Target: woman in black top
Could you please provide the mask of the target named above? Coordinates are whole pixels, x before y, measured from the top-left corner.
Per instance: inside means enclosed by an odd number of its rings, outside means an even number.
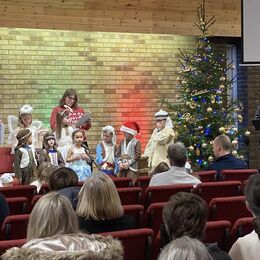
[[[102,172],[94,173],[94,174],[86,180],[81,190],[80,190],[78,203],[76,213],[78,215],[80,228],[83,231],[90,233],[96,233],[117,231],[122,230],[135,228],[134,218],[128,215],[124,215],[123,207],[122,207],[119,196],[114,183],[111,178]]]

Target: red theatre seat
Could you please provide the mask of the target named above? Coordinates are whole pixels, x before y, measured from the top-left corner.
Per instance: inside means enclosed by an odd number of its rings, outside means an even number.
[[[11,154],[11,148],[9,147],[3,147],[1,148],[0,149],[0,174],[8,172],[13,172],[13,166],[14,156],[15,155]]]
[[[27,227],[30,215],[28,214],[24,214],[20,215],[11,215],[6,217],[2,225],[1,232],[1,236],[3,240],[23,239],[26,238]]]
[[[210,221],[206,223],[205,236],[203,240],[206,243],[213,243],[217,242],[218,246],[223,250],[225,250],[225,251],[229,249],[230,240],[230,236],[231,224],[229,221],[223,221]]]
[[[196,188],[194,189],[194,193],[198,194],[200,196],[209,204],[212,198],[219,197],[235,196],[239,195],[241,182],[237,181],[225,181],[221,182],[210,182],[202,183],[198,184]]]
[[[150,176],[140,176],[142,177],[138,177],[135,184],[136,186],[142,188],[143,192],[144,192],[149,185],[151,178]]]
[[[194,175],[199,177],[200,181],[203,182],[209,182],[216,181],[216,176],[217,172],[213,170],[209,170],[211,171],[204,171],[194,172]]]
[[[193,190],[193,185],[167,185],[163,186],[152,186],[147,188],[144,194],[144,205],[146,209],[151,203],[160,202],[167,202],[170,198],[173,195],[181,191],[184,192],[191,192],[192,188]]]
[[[141,205],[123,205],[124,213],[124,214],[129,215],[130,215],[134,218],[136,225],[137,228],[141,228],[143,224],[144,211],[144,207]]]
[[[229,197],[213,198],[210,203],[209,206],[209,220],[227,220],[231,222],[231,225],[233,225],[237,219],[244,217],[249,217],[253,215],[247,210],[245,203],[245,197],[243,196],[236,196],[234,197]]]
[[[241,218],[237,219],[232,228],[231,233],[231,240],[232,244],[240,237],[242,237],[252,232],[253,230],[253,223],[254,217],[247,217],[245,218]]]
[[[37,187],[33,185],[17,185],[19,186],[7,187],[2,187],[1,186],[0,191],[6,198],[15,197],[26,197],[28,200],[28,204],[30,204],[34,195],[37,193]]]
[[[127,188],[117,188],[117,189],[121,202],[122,206],[123,205],[140,204],[141,202],[141,197],[142,189],[137,187],[131,187]]]
[[[10,215],[14,215],[23,214],[27,213],[28,206],[27,208],[28,203],[28,199],[25,197],[15,197],[13,198],[6,198],[6,200],[8,204],[10,212]]]
[[[146,227],[153,229],[154,233],[155,238],[156,237],[160,229],[160,227],[163,222],[162,211],[167,202],[161,202],[159,203],[154,203],[150,204],[150,205],[146,211],[144,219],[144,223]]]
[[[39,189],[39,194],[47,194],[48,193],[50,189],[48,184],[42,184],[40,190]]]
[[[21,247],[27,242],[26,239],[18,239],[16,240],[6,240],[0,241],[0,255],[4,254],[6,250],[7,250],[13,247]]]
[[[132,180],[131,178],[121,177],[111,177],[111,178],[113,181],[116,187],[118,188],[131,187],[132,185]]]
[[[121,241],[124,248],[124,260],[150,260],[151,258],[151,246],[152,242],[153,232],[151,229],[144,228],[142,229],[136,229],[113,232],[105,233],[100,233],[100,235],[106,236],[110,235],[114,238],[118,239]]]
[[[231,181],[235,180],[239,181],[243,183],[246,180],[252,175],[258,173],[258,170],[256,169],[242,169],[240,170],[222,170],[221,172],[221,176],[222,180],[227,181]]]

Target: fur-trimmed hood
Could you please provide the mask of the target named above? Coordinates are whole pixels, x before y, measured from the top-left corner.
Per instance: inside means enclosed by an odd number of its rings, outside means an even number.
[[[14,247],[10,249],[3,255],[2,255],[1,259],[6,260],[36,260],[34,259],[41,260],[123,260],[123,249],[120,241],[116,240],[111,237],[104,237],[97,235],[72,234],[70,235],[62,235],[39,239],[32,240],[27,243],[21,248]]]

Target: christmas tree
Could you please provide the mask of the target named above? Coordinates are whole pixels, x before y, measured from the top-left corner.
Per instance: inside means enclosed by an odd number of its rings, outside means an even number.
[[[166,108],[171,115],[178,140],[183,142],[189,150],[189,158],[194,169],[199,170],[208,167],[209,163],[214,160],[212,148],[213,140],[220,134],[225,134],[229,136],[233,144],[232,154],[237,157],[244,158],[242,154],[238,154],[238,145],[240,140],[243,135],[250,135],[249,130],[237,128],[237,121],[242,122],[243,118],[241,114],[243,108],[242,104],[237,101],[230,98],[230,89],[232,84],[235,79],[228,79],[227,74],[228,70],[234,69],[233,64],[229,62],[225,53],[216,49],[209,39],[208,30],[215,22],[214,16],[207,20],[206,19],[204,3],[198,7],[198,16],[199,22],[195,23],[201,32],[201,36],[198,37],[198,41],[197,48],[191,53],[185,54],[180,49],[181,59],[180,57],[181,69],[178,73],[177,82],[178,94],[177,103],[169,99],[161,99],[160,101]]]

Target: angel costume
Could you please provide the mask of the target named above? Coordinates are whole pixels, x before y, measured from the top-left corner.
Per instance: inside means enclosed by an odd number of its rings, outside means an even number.
[[[81,159],[72,162],[69,164],[69,168],[73,169],[76,173],[79,181],[84,181],[87,177],[91,176],[91,168],[88,164],[86,160]],[[72,149],[73,155],[74,156],[80,156],[85,153],[85,151],[83,147],[78,148],[74,145],[73,145],[69,148]]]
[[[24,128],[22,127],[17,127],[19,123],[19,121],[17,117],[10,115],[8,115],[8,129],[9,131],[8,144],[11,144],[12,150],[12,154],[14,153],[14,149],[17,145],[18,142],[16,136],[18,132],[22,129],[28,129],[31,131],[32,135],[32,144],[30,145],[33,149],[35,148],[37,143],[38,143],[38,131],[43,127],[43,123],[40,121],[36,120],[32,120],[32,122],[30,126]],[[33,108],[29,105],[25,105],[21,107],[20,111],[19,116],[27,114],[30,115],[32,114]]]
[[[168,146],[174,143],[174,137],[175,135],[173,129],[173,125],[171,120],[167,112],[163,110],[158,111],[155,115],[156,120],[166,120],[166,123],[164,128],[160,130],[159,131],[156,127],[153,132],[151,137],[146,147],[143,155],[149,157],[148,161],[148,165],[151,173],[157,165],[161,162],[165,162],[169,165],[169,161],[167,158],[167,152]]]

